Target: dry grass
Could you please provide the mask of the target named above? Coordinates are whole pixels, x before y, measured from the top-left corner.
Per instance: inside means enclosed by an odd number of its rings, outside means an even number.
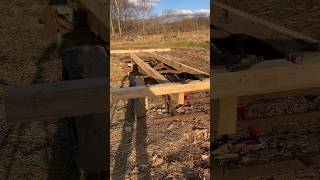
[[[168,48],[197,48],[209,50],[210,46],[210,31],[208,30],[204,30],[202,31],[188,32],[180,33],[180,34],[176,36],[156,35],[152,35],[145,37],[139,39],[137,38],[132,41],[122,40],[111,40],[111,49],[129,49],[133,47],[138,48],[161,48],[159,47]]]

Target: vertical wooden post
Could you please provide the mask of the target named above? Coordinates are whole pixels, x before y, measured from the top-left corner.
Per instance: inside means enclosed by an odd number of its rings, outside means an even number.
[[[172,113],[170,114],[175,114],[177,113],[175,108],[179,105],[183,105],[184,103],[184,93],[177,93],[179,94],[175,94],[167,95],[166,98],[166,105],[168,112]]]
[[[145,117],[147,112],[147,102],[146,104],[147,98],[145,97],[141,98],[134,99],[134,105],[135,115],[137,119],[143,117]],[[137,86],[144,86],[145,84],[145,83],[142,77],[140,76],[135,76],[134,79],[134,85]]]
[[[224,135],[230,135],[236,133],[237,129],[237,97],[229,97],[227,98],[219,99],[213,101],[213,117],[215,122],[214,126],[215,133],[217,136]]]
[[[184,93],[181,93],[177,94],[178,98],[177,101],[178,105],[183,105],[184,103],[184,98],[185,94]]]

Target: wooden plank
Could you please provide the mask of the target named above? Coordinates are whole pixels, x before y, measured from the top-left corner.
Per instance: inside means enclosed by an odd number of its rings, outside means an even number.
[[[130,87],[126,88],[114,88],[110,90],[112,101],[121,100],[144,97],[152,97],[170,94],[173,94],[186,92],[203,91],[210,90],[210,79],[206,79],[201,81],[200,80],[192,81],[188,83],[169,83],[154,85],[149,87],[147,86]]]
[[[153,78],[159,83],[170,83],[170,81],[158,72],[151,67],[151,66],[146,63],[141,59],[139,57],[132,53],[131,56],[133,60],[142,70],[145,74]],[[179,95],[175,94],[171,94],[166,97],[167,104],[166,102],[166,104],[167,110],[171,113],[175,114],[176,113],[175,108],[178,104],[179,99]]]
[[[155,70],[149,65],[142,60],[137,56],[135,54],[131,53],[130,55],[135,63],[149,76],[153,78],[159,83],[170,83],[170,81],[158,72]]]
[[[211,12],[211,21],[213,25],[217,27],[225,30],[233,34],[241,33],[242,34],[246,34],[261,40],[263,40],[281,49],[282,48],[289,47],[293,49],[301,49],[309,44],[317,44],[320,42],[317,40],[312,38],[278,25],[263,19],[258,18],[240,10],[227,5],[216,1],[212,1],[211,4],[212,11]]]
[[[106,106],[107,104],[106,97],[107,80],[104,78],[93,78],[91,79],[73,80],[58,82],[21,86],[9,87],[5,88],[4,98],[5,102],[5,111],[8,122],[11,123],[25,121],[33,121],[54,118],[66,117],[90,114],[94,114],[107,112]],[[210,80],[209,79],[202,81],[192,81],[186,84],[178,83],[169,83],[150,86],[143,86],[123,88],[111,89],[111,96],[112,100],[124,100],[151,96],[151,97],[178,93],[209,90],[210,88]]]
[[[158,64],[152,68],[158,71],[165,67],[166,66],[162,63],[160,63]]]
[[[137,49],[121,50],[112,50],[111,49],[110,54],[124,54],[139,53],[146,53],[161,52],[167,52],[172,50],[169,48],[165,48],[163,49]]]
[[[210,74],[207,73],[199,70],[197,69],[184,64],[176,61],[174,60],[169,59],[163,56],[158,54],[152,53],[154,57],[156,57],[157,60],[177,70],[195,75],[204,75],[209,78]]]
[[[213,86],[213,98],[216,99],[228,97],[238,96],[243,96],[263,94],[282,91],[296,90],[300,89],[319,88],[320,86],[320,76],[314,76],[319,73],[320,63],[307,63],[305,64],[296,64],[284,66],[276,67],[254,69],[250,69],[236,72],[220,73],[215,73],[212,78],[214,83]]]
[[[110,34],[109,26],[110,20],[110,5],[109,1],[93,0],[79,0],[81,9],[82,9],[88,12],[87,17],[88,23],[92,30],[98,34],[103,40],[108,41],[110,38],[109,34]]]
[[[4,95],[6,116],[9,123],[13,123],[23,121],[33,121],[54,118],[66,117],[90,114],[95,113],[102,113],[106,112],[107,101],[102,100],[107,98],[106,96],[106,80],[102,77],[97,79],[92,79],[74,80],[59,82],[11,87],[6,87]]]
[[[217,99],[219,100],[214,100],[213,105],[213,113],[215,134],[216,136],[233,134],[237,132],[237,97],[227,97],[229,98]]]
[[[295,171],[307,169],[307,166],[305,165],[300,161],[296,159],[292,159],[294,160],[287,160],[279,162],[266,164],[259,165],[250,167],[233,169],[229,169],[225,170],[221,169],[217,170],[213,170],[213,179],[225,180],[234,179],[247,179],[247,178],[263,176],[271,175],[288,172],[291,171]]]
[[[182,72],[175,70],[170,70],[172,69],[168,70],[162,70],[158,71],[159,73],[164,74],[179,74]]]

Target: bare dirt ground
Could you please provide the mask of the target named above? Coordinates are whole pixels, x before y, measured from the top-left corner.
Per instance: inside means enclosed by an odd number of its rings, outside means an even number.
[[[296,154],[302,153],[319,152],[320,147],[319,136],[319,119],[308,119],[308,121],[284,125],[270,129],[261,129],[260,140],[262,142],[251,145],[245,145],[240,143],[231,145],[233,142],[228,145],[228,150],[221,154],[218,153],[216,160],[223,166],[244,167],[249,164],[257,161],[271,163],[280,158],[292,156]],[[320,0],[310,0],[306,1],[292,0],[280,0],[282,1],[267,0],[263,1],[249,0],[238,1],[234,0],[229,0],[225,1],[221,1],[252,14],[258,17],[266,19],[278,24],[312,37],[318,39],[320,38],[319,28],[320,10]],[[302,97],[290,97],[288,98],[277,99],[266,101],[260,101],[255,103],[249,104],[249,111],[253,118],[260,118],[308,111],[308,108],[314,105]],[[250,179],[319,179],[319,164],[315,163],[312,167],[302,171],[271,175],[267,177],[256,177]],[[246,130],[237,134],[235,139],[248,135]],[[227,154],[231,158],[224,158]]]
[[[209,148],[210,142],[209,137],[210,115],[198,117],[194,116],[185,119],[177,118],[172,121],[163,122],[155,121],[155,117],[163,117],[167,116],[164,106],[164,100],[161,96],[157,98],[149,99],[150,107],[146,118],[135,120],[133,114],[132,101],[121,101],[116,105],[112,103],[111,110],[111,136],[110,140],[111,146],[111,175],[112,179],[202,179],[204,175],[209,173]],[[170,52],[160,53],[163,55],[204,71],[209,73],[209,51],[204,49],[176,48]],[[126,55],[111,55],[111,87],[125,87],[129,86],[128,73],[124,67],[126,66],[125,62],[131,59]],[[209,102],[199,102],[189,113],[197,111],[209,111]],[[143,59],[151,55],[146,54],[138,54]]]
[[[41,0],[1,0],[0,5],[0,108],[0,179],[75,179],[78,175],[78,171],[75,167],[71,154],[71,143],[68,136],[67,125],[64,121],[58,121],[55,119],[49,119],[44,121],[19,124],[8,125],[4,115],[4,110],[3,91],[6,86],[20,85],[52,81],[56,81],[60,79],[61,67],[60,60],[56,51],[53,37],[49,37],[46,33],[45,26],[42,24],[45,10]]]

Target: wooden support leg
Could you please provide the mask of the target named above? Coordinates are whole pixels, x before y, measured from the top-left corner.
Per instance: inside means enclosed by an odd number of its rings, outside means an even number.
[[[166,105],[167,103],[167,108],[168,112],[170,112],[172,114],[176,114],[176,107],[179,105],[183,105],[184,103],[184,93],[179,93],[177,94],[173,94],[169,96],[169,94],[166,98],[167,100]]]
[[[184,98],[185,94],[184,93],[180,93],[176,95],[178,96],[177,102],[179,105],[183,105],[184,103]]]
[[[145,106],[147,106],[147,98],[143,97],[144,98],[140,98],[134,99],[134,105],[135,115],[137,119],[140,118],[144,117],[146,116],[147,108],[149,108]],[[144,86],[145,84],[145,83],[142,77],[140,76],[135,76],[134,78],[134,82],[135,86]]]
[[[229,98],[217,99],[219,100],[214,100],[213,105],[213,113],[215,134],[218,136],[223,135],[230,135],[236,133],[237,129],[237,97],[227,97]]]

